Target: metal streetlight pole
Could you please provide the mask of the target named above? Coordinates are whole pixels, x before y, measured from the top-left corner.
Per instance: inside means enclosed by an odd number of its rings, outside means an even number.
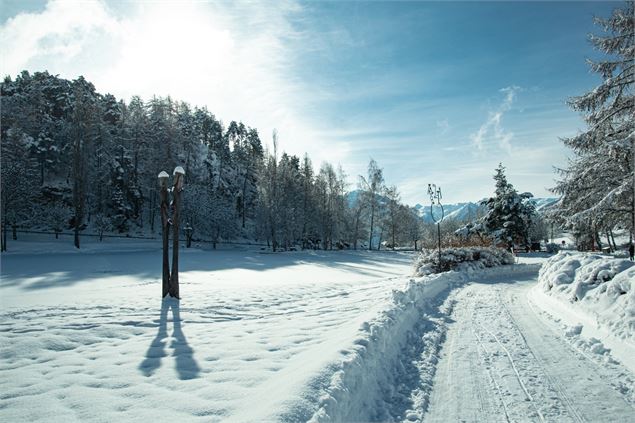
[[[437,226],[438,244],[438,249],[439,265],[441,261],[441,247],[440,224],[444,218],[444,210],[440,200],[441,200],[442,196],[441,192],[441,188],[436,186],[436,184],[428,184],[428,193],[430,197],[431,202],[430,211],[431,216],[433,220]],[[434,210],[434,205],[436,204],[440,207],[441,213],[440,218],[435,217]]]

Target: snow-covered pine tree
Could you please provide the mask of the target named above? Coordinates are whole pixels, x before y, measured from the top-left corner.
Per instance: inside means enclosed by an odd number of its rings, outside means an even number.
[[[313,166],[308,154],[305,154],[300,169],[300,178],[299,182],[301,189],[301,196],[300,211],[302,227],[301,232],[302,249],[306,249],[313,245],[313,242],[316,238],[317,229],[315,215],[316,217],[316,204]]]
[[[550,214],[551,219],[576,232],[589,234],[599,243],[598,231],[629,227],[632,239],[635,228],[634,172],[635,136],[635,99],[633,90],[635,79],[635,38],[633,1],[627,1],[624,7],[615,9],[610,18],[596,18],[595,22],[603,31],[602,35],[590,35],[590,41],[595,48],[605,54],[602,60],[588,61],[592,71],[600,75],[602,83],[588,93],[569,99],[571,109],[582,113],[587,125],[587,129],[573,137],[563,139],[564,144],[573,150],[573,156],[566,168],[556,170],[560,177],[552,191],[562,197]]]
[[[16,232],[16,227],[30,215],[29,209],[36,192],[37,170],[37,164],[28,156],[29,146],[33,143],[33,139],[18,128],[11,128],[7,130],[6,137],[2,142],[0,155],[1,159],[0,170],[0,179],[2,183],[0,194],[0,198],[2,221],[1,251],[7,251],[7,230],[12,226],[14,239]]]
[[[519,194],[513,186],[507,180],[504,166],[500,163],[494,176],[496,189],[495,196],[485,200],[481,203],[487,206],[488,211],[482,219],[480,227],[488,234],[494,238],[496,244],[503,244],[509,248],[516,242],[525,245],[530,242],[529,235],[529,230],[535,210],[533,203],[527,200],[534,196],[530,193]]]
[[[266,151],[264,157],[264,161],[259,174],[258,191],[259,196],[258,213],[258,234],[267,240],[268,246],[271,242],[272,251],[276,251],[279,245],[280,202],[279,193],[279,188],[278,161],[277,157],[278,151],[278,137],[277,132],[274,128],[273,135],[273,153]]]
[[[98,99],[94,85],[81,77],[73,81],[73,109],[70,121],[70,143],[72,147],[72,171],[74,244],[76,248],[80,248],[79,232],[84,228],[84,218],[86,214],[86,201],[88,185],[87,153],[95,137],[95,133],[100,117],[98,113]]]

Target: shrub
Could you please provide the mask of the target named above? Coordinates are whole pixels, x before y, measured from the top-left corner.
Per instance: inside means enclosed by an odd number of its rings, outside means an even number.
[[[449,271],[462,271],[475,270],[505,265],[514,264],[515,260],[513,255],[509,251],[502,249],[490,247],[461,247],[459,248],[450,248],[442,249],[440,260],[438,250],[429,249],[423,250],[419,256],[415,261],[415,274],[421,276]]]

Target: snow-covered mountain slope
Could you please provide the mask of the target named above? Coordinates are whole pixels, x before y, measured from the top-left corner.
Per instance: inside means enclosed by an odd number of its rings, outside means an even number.
[[[444,218],[455,220],[461,222],[468,222],[483,216],[487,210],[485,206],[478,202],[464,202],[449,204],[443,204]],[[436,219],[441,218],[441,208],[435,205],[431,211],[430,204],[424,204],[417,203],[413,207],[425,223],[434,223],[433,214]],[[533,198],[529,200],[534,203],[538,212],[541,213],[558,201],[558,198]],[[348,203],[351,208],[360,199],[362,191],[358,190],[353,190],[347,194]],[[384,196],[378,195],[379,201],[387,201]]]
[[[486,206],[480,204],[480,202],[465,202],[467,203],[443,204],[445,219],[452,219],[461,222],[468,222],[484,215],[486,211]],[[441,215],[440,206],[435,206],[431,212],[430,205],[424,205],[418,204],[414,206],[425,223],[430,223],[434,221],[431,213],[434,213],[434,217],[438,217]],[[557,198],[532,198],[530,201],[534,203],[538,212],[542,213],[549,207],[557,202]]]

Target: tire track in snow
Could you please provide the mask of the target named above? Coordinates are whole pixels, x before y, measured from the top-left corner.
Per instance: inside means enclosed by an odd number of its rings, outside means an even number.
[[[496,335],[480,323],[479,324],[480,327],[493,337],[498,344],[504,351],[515,374],[517,381],[535,410],[541,421],[545,423],[545,419],[540,410],[536,405],[533,397],[529,392],[520,375],[515,362],[512,357],[509,351]]]
[[[503,301],[500,295],[500,290],[497,290],[498,297],[502,306],[518,334],[519,334],[523,341],[525,346],[539,365],[549,384],[551,386],[557,391],[559,397],[563,402],[574,419],[578,422],[585,422],[586,420],[582,417],[564,388],[557,380],[551,376],[545,366],[544,361],[536,353],[526,340],[525,336],[519,328],[515,319],[507,306],[505,301]],[[509,299],[513,300],[515,298],[511,295]]]
[[[494,377],[491,371],[491,366],[487,365],[485,367],[489,376],[490,380],[495,387],[498,393],[498,398],[501,403],[503,407],[506,422],[510,422],[509,412],[504,400],[502,390],[500,386]],[[474,328],[472,323],[472,332],[479,345],[484,352],[488,355],[491,355],[481,339],[478,335]],[[479,356],[483,364],[487,364],[486,357],[482,355],[479,350]]]
[[[474,283],[461,289],[453,316],[457,321],[450,326],[447,342],[438,367],[445,370],[436,374],[430,406],[423,421],[560,421],[629,421],[633,408],[623,396],[618,397],[613,389],[615,382],[605,377],[610,370],[596,360],[593,365],[581,361],[571,346],[539,320],[533,311],[528,311],[528,306],[520,307],[522,297],[533,281],[515,280],[511,277],[512,283],[484,284]],[[444,387],[453,381],[440,379],[448,376],[446,368],[460,366],[456,354],[450,352],[470,347],[473,342],[475,354],[469,366],[463,366],[464,376],[460,381],[461,385],[475,382],[474,373],[486,375],[488,381],[473,398],[466,394],[471,392],[469,388],[451,389]],[[461,319],[468,320],[473,336],[464,336],[461,332]],[[489,396],[494,399],[492,409],[483,409],[481,398]],[[454,409],[445,405],[454,402],[467,404],[460,409]],[[471,414],[476,409],[480,414],[475,417]],[[453,380],[457,380],[456,371]]]

